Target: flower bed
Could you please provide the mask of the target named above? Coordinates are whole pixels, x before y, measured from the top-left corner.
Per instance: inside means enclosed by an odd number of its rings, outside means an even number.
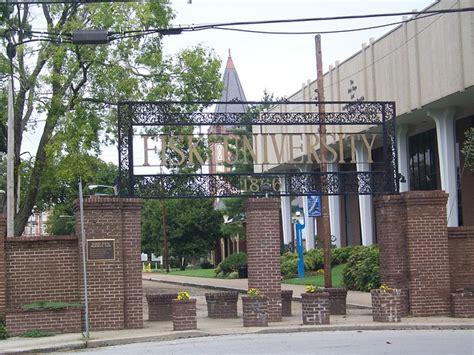
[[[181,299],[172,299],[172,308],[173,312],[172,314],[173,326],[173,330],[177,331],[188,330],[193,330],[197,328],[196,300],[197,299],[188,299],[185,298]]]
[[[174,293],[170,294],[147,294],[146,296],[148,307],[148,321],[171,321],[173,312],[172,311],[172,300],[177,298],[178,293]]]
[[[208,317],[213,318],[225,319],[228,318],[238,318],[237,310],[238,292],[234,291],[225,292],[205,293],[206,302],[207,302]]]
[[[382,285],[380,289],[375,289],[371,290],[373,320],[379,322],[401,322],[401,289],[397,289],[385,287],[385,289]]]
[[[307,325],[324,324],[329,324],[330,320],[329,305],[329,293],[325,292],[316,291],[301,293],[302,301],[302,312],[303,324]]]

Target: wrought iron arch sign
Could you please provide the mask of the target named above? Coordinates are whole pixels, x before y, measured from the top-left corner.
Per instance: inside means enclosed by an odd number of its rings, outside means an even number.
[[[121,102],[118,106],[119,195],[125,197],[138,197],[150,199],[262,196],[346,195],[354,194],[365,195],[393,194],[398,192],[400,174],[397,170],[397,156],[395,126],[395,102],[323,102],[327,111],[322,114],[315,112],[306,112],[305,108],[321,104],[317,102],[219,102],[167,102]],[[274,150],[270,156],[281,158],[285,152],[291,158],[295,150],[299,150],[301,161],[306,165],[318,166],[317,146],[318,128],[322,124],[332,128],[327,134],[333,138],[327,145],[332,159],[318,164],[345,163],[351,168],[325,172],[295,169],[297,159],[281,159],[276,164],[267,157],[260,157],[262,162],[254,162],[257,172],[205,172],[181,174],[170,172],[169,163],[149,164],[149,154],[166,159],[157,146],[149,149],[147,137],[151,137],[165,149],[165,144],[172,144],[172,138],[157,134],[167,127],[249,126],[253,129],[253,142],[261,141],[260,148],[253,151],[252,143],[247,141],[247,151],[256,157],[271,146]],[[273,105],[269,110],[243,113],[227,113],[203,112],[203,108],[214,104]],[[190,138],[188,152],[179,155],[183,163],[188,158],[193,162],[193,154],[197,154]],[[143,155],[139,158],[134,158],[134,147],[143,146]],[[377,141],[377,162],[371,155]],[[194,128],[189,128],[188,135],[195,138]],[[133,139],[137,137],[143,139],[138,143]],[[295,137],[301,140],[295,146]],[[135,164],[140,159],[143,164]],[[356,169],[357,163],[362,165]]]

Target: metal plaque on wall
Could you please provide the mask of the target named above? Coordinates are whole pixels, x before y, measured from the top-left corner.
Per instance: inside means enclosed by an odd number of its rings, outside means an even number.
[[[115,239],[94,239],[92,240],[87,240],[87,259],[92,261],[103,260],[115,260]]]

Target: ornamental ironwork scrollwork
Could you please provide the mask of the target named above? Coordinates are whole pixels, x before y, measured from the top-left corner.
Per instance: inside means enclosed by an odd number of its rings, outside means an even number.
[[[297,111],[295,107],[314,107],[323,103],[317,102],[293,102],[285,101],[264,104],[286,106],[285,110],[276,109],[273,105],[268,111],[243,113],[215,113],[203,112],[203,108],[211,106],[214,102],[121,102],[118,108],[119,192],[121,196],[133,196],[151,199],[162,198],[202,198],[252,196],[263,197],[273,196],[346,195],[367,195],[398,193],[399,180],[396,144],[395,107],[394,102],[324,102],[332,107],[344,107],[343,112],[327,112],[323,114]],[[133,157],[133,126],[159,127],[168,126],[197,126],[220,125],[231,126],[254,125],[321,125],[356,125],[381,126],[383,149],[383,163],[376,166],[378,170],[323,172],[316,171],[306,172],[251,173],[179,174],[135,175]],[[227,104],[251,105],[263,103],[232,101]]]

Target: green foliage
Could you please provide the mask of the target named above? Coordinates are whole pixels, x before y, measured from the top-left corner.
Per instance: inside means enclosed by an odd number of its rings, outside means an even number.
[[[3,340],[8,338],[9,336],[9,334],[6,328],[5,323],[2,319],[0,322],[0,340]]]
[[[312,249],[304,253],[306,254],[305,255],[304,257],[305,261],[305,267],[306,269],[306,264],[308,264],[308,268],[307,269],[312,271],[316,271],[321,269],[324,268],[324,253],[323,249]]]
[[[57,333],[53,331],[34,329],[23,333],[18,336],[22,337],[35,338],[44,337],[55,336]]]
[[[174,258],[176,265],[183,269],[186,265],[186,261],[197,258],[206,256],[209,251],[214,247],[216,241],[220,236],[220,226],[223,221],[221,213],[214,209],[213,201],[209,199],[175,199],[165,201],[167,233],[169,245],[169,252]],[[163,242],[162,219],[162,206],[160,201],[147,201],[144,206],[142,217],[142,251],[146,253],[154,253],[156,256],[161,254]]]
[[[301,279],[299,278],[288,278],[283,281],[283,283],[290,284],[302,285],[306,285],[310,284],[318,286],[324,286],[324,274],[319,274],[317,275],[305,275],[305,277]],[[331,270],[332,277],[333,287],[344,287],[342,274],[346,266],[345,264],[334,266]]]
[[[22,305],[22,309],[26,311],[52,310],[58,310],[70,308],[78,308],[82,307],[80,303],[69,302],[57,301],[39,301],[31,303]]]
[[[350,247],[332,248],[331,251],[331,261],[332,265],[338,265],[347,263],[349,258],[352,254],[353,250],[357,247],[348,246]]]
[[[470,127],[465,133],[465,140],[463,146],[462,151],[463,155],[464,153],[465,165],[470,168],[471,172],[474,172],[474,128]]]
[[[221,62],[213,51],[200,45],[185,49],[173,57],[164,55],[161,36],[157,34],[144,36],[128,36],[103,45],[78,46],[65,42],[57,45],[44,40],[17,45],[17,54],[13,64],[16,76],[22,79],[15,89],[15,125],[21,129],[16,135],[15,148],[18,157],[25,131],[37,131],[41,136],[38,150],[32,153],[35,157],[34,165],[27,179],[21,181],[25,188],[20,205],[20,211],[15,219],[15,233],[20,235],[35,204],[40,210],[54,203],[58,195],[56,186],[49,175],[61,169],[59,178],[71,179],[60,175],[82,176],[95,170],[82,158],[87,155],[98,156],[103,144],[116,144],[117,110],[113,104],[121,100],[191,100],[208,101],[218,98],[222,89],[219,70]],[[22,29],[9,31],[0,40],[5,47],[8,40],[18,43],[39,37],[30,30],[35,23],[45,24],[47,31],[57,33],[70,33],[73,29],[100,28],[113,33],[121,33],[123,29],[133,32],[153,28],[167,28],[174,16],[168,0],[142,2],[119,2],[86,4],[68,3],[40,6],[17,6],[9,8],[13,13],[1,12],[5,28]],[[4,131],[6,107],[5,84],[9,68],[4,50],[0,55],[0,115],[0,129]],[[197,105],[190,110],[199,111],[204,109],[203,105]],[[38,118],[44,119],[44,124],[38,125]],[[47,199],[51,187],[54,195]],[[0,139],[0,150],[5,142]]]
[[[239,268],[247,266],[247,254],[242,252],[236,253],[229,256],[220,263],[215,270],[216,276],[222,272],[226,276],[233,272],[238,272]]]
[[[214,267],[214,266],[211,262],[207,261],[204,261],[200,263],[200,268],[203,269],[213,269]]]
[[[47,174],[43,179],[39,191],[37,205],[39,210],[43,210],[52,208],[51,214],[47,222],[47,231],[54,235],[67,235],[75,233],[75,222],[73,208],[73,201],[78,198],[78,189],[79,175],[82,179],[82,183],[84,187],[90,184],[96,184],[114,186],[117,173],[117,168],[114,164],[105,162],[100,159],[88,154],[84,154],[75,158],[66,156],[51,163],[47,170]],[[90,192],[84,189],[84,195]],[[28,188],[27,185],[23,193],[27,192]]]
[[[352,254],[348,260],[347,266],[343,274],[344,283],[348,289],[352,290],[367,291],[374,288],[378,288],[380,286],[379,263],[379,250],[377,246],[373,246],[363,247],[354,247]]]

